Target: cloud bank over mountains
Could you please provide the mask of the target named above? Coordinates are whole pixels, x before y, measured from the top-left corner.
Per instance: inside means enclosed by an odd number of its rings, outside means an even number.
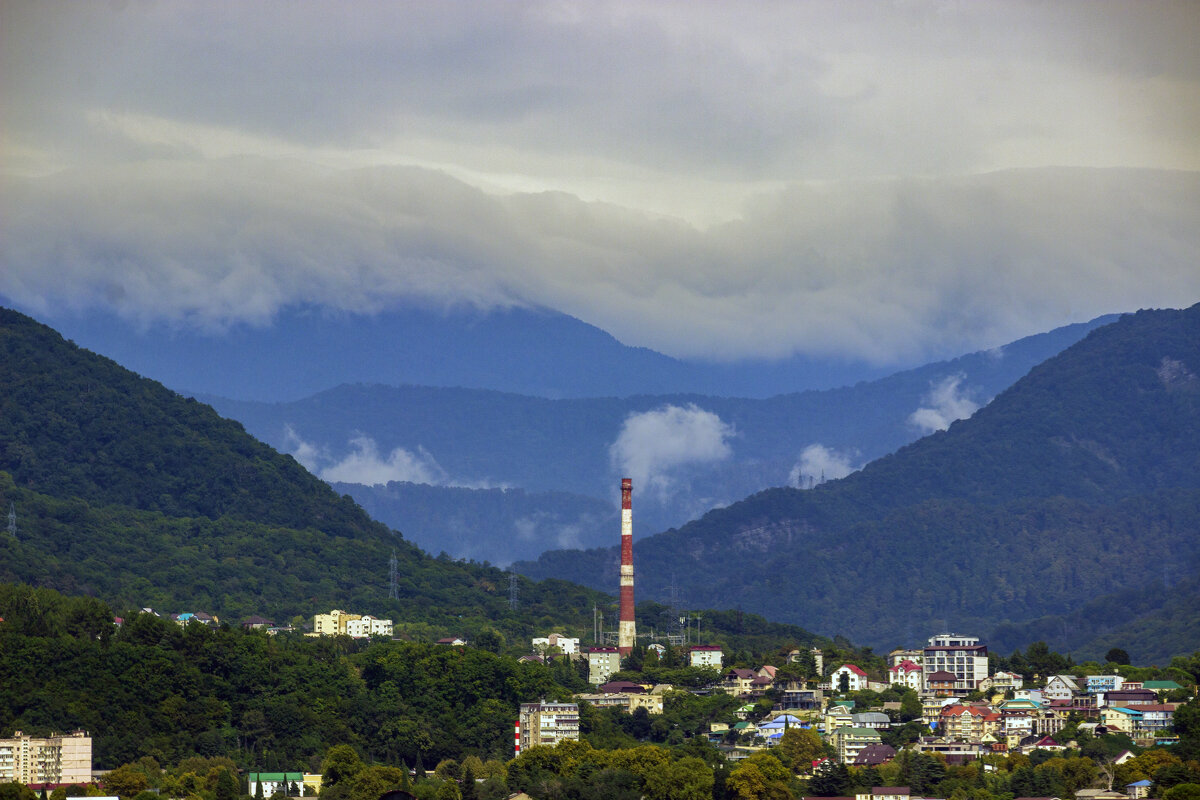
[[[241,323],[267,325],[281,308],[303,303],[371,313],[398,304],[550,307],[594,324],[625,342],[686,358],[842,356],[889,364],[946,357],[1108,312],[1193,302],[1200,293],[1200,57],[1193,43],[1200,7],[1190,3],[1112,4],[917,3],[872,6],[868,14],[843,4],[599,3],[357,4],[352,14],[339,4],[68,5],[13,2],[0,7],[0,156],[0,295],[36,312],[105,305],[134,320],[170,320],[215,331]]]

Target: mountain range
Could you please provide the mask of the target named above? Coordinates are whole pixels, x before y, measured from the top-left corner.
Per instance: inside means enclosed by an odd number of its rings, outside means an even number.
[[[688,393],[761,397],[813,388],[830,388],[888,375],[897,368],[846,359],[797,356],[781,359],[750,359],[727,363],[676,359],[643,347],[629,347],[599,328],[551,309],[520,307],[480,309],[469,306],[439,308],[407,304],[371,314],[344,312],[309,306],[288,306],[262,325],[243,322],[222,326],[183,321],[145,322],[127,319],[107,309],[51,310],[35,315],[75,342],[186,395],[210,395],[265,402],[298,400],[347,382],[474,388],[544,397],[623,397],[638,394]]]
[[[970,417],[868,464],[861,471],[806,491],[788,488],[769,489],[673,530],[641,540],[635,550],[639,592],[656,598],[678,593],[688,603],[734,605],[821,631],[835,630],[876,647],[915,643],[928,630],[954,628],[989,634],[997,647],[1017,644],[1033,632],[1097,656],[1106,634],[1155,627],[1171,632],[1139,655],[1161,657],[1186,649],[1178,638],[1195,628],[1178,618],[1181,609],[1200,605],[1193,579],[1200,555],[1200,305],[1181,311],[1142,311],[1092,331],[1086,338],[1039,365]],[[616,573],[615,549],[552,552],[516,567],[531,576],[553,576],[594,584],[610,582]],[[1106,611],[1102,616],[1080,614],[1088,607]]]
[[[348,384],[290,403],[260,403],[201,396],[224,416],[241,421],[254,436],[293,456],[427,550],[503,564],[561,547],[595,547],[612,542],[618,527],[616,501],[620,477],[634,477],[638,519],[635,535],[660,532],[769,487],[814,485],[824,478],[836,478],[972,411],[1025,374],[1029,369],[1115,317],[1105,317],[1016,341],[1009,345],[835,389],[792,392],[763,399],[675,393],[670,394],[554,399],[479,389]]]
[[[221,418],[214,410],[71,343],[50,328],[12,310],[0,310],[0,504],[12,514],[11,530],[0,529],[0,583],[17,583],[99,598],[119,610],[152,607],[162,612],[206,611],[234,623],[249,615],[267,616],[282,625],[335,607],[394,619],[400,637],[427,641],[446,635],[472,636],[490,630],[494,645],[520,648],[530,637],[556,630],[579,637],[591,632],[597,607],[613,619],[611,594],[556,580],[537,582],[485,565],[428,555],[287,456],[250,437],[239,423]],[[706,635],[719,637],[731,647],[765,650],[830,642],[804,630],[748,615],[706,614]],[[647,630],[663,623],[669,607],[645,602],[638,607],[639,621]]]

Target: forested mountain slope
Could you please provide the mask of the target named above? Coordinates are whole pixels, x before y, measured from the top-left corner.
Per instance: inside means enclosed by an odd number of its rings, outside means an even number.
[[[558,582],[521,582],[519,610],[510,609],[508,576],[497,569],[432,558],[382,525],[294,461],[247,435],[239,424],[66,341],[49,328],[13,311],[0,311],[0,501],[17,515],[17,536],[0,533],[0,581],[20,581],[67,591],[94,594],[121,607],[153,605],[165,611],[201,610],[228,615],[263,614],[279,622],[340,606],[438,629],[460,631],[490,624],[524,636],[537,622],[591,629],[592,604],[607,602],[606,595]],[[389,599],[389,558],[394,550],[398,561],[399,599]]]
[[[935,628],[964,628],[985,635],[1003,623],[1019,624],[1048,615],[1067,614],[1096,597],[1134,589],[1170,597],[1161,575],[1164,562],[1183,575],[1194,572],[1200,557],[1200,305],[1181,311],[1145,311],[1123,317],[1039,366],[971,417],[871,464],[858,473],[807,491],[774,488],[682,527],[639,542],[635,554],[640,592],[662,595],[673,580],[691,603],[738,604],[822,631],[835,630],[877,646],[913,643]],[[528,574],[605,583],[615,571],[614,550],[547,553],[537,563],[517,565]],[[1095,636],[1132,620],[1116,610],[1094,630]]]
[[[0,507],[15,512],[16,535],[0,530],[0,583],[20,583],[99,598],[120,610],[150,606],[162,612],[207,611],[234,623],[253,613],[282,623],[336,607],[395,619],[399,636],[425,641],[450,634],[471,636],[490,628],[493,647],[522,649],[531,637],[555,630],[584,638],[592,631],[594,606],[614,618],[611,595],[554,579],[537,583],[492,567],[429,556],[287,457],[251,438],[239,424],[68,342],[51,329],[17,313],[0,309]],[[752,615],[706,613],[706,640],[758,651],[831,643],[795,626],[771,623]],[[636,609],[645,630],[669,626],[673,612],[665,606],[645,602]],[[389,561],[394,552],[397,568],[397,598],[390,598]]]

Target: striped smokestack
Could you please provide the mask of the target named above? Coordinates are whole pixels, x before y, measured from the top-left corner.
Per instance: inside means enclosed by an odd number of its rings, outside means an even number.
[[[632,483],[630,478],[623,478],[621,484],[622,502],[621,523],[620,609],[618,637],[618,650],[621,657],[627,656],[635,646],[636,634],[634,611],[634,580],[632,550],[632,518],[631,501]]]

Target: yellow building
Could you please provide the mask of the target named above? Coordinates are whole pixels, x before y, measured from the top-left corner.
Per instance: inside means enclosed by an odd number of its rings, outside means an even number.
[[[346,625],[349,621],[362,619],[362,615],[348,613],[334,608],[329,614],[318,614],[314,616],[314,633],[318,635],[347,635]]]
[[[14,738],[0,739],[0,783],[15,782],[25,784],[60,783],[89,783],[92,777],[91,738],[85,731],[80,730],[66,735],[53,735],[48,738],[38,738],[24,735],[22,731],[14,731]]]

